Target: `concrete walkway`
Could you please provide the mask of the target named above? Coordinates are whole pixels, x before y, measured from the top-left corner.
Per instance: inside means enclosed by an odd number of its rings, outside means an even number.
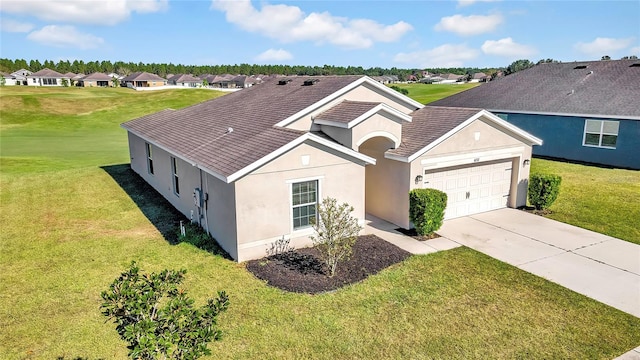
[[[375,235],[395,245],[400,248],[413,254],[428,254],[443,250],[447,250],[461,246],[460,244],[443,237],[438,238],[425,241],[418,241],[395,230],[398,226],[366,213],[365,233]]]
[[[438,233],[442,236],[469,247],[594,299],[640,318],[640,245],[635,244],[514,209],[501,209],[493,211],[445,221]]]

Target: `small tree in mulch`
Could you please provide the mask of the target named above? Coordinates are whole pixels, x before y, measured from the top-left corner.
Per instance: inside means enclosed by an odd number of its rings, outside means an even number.
[[[560,176],[552,174],[532,174],[529,179],[528,192],[528,198],[531,205],[534,206],[537,211],[543,211],[548,209],[553,203],[556,200],[559,193],[562,178]]]
[[[416,231],[419,235],[426,236],[432,235],[436,231],[442,226],[447,200],[447,194],[439,190],[426,188],[427,189],[417,189],[411,190],[409,194],[410,220],[414,224]]]
[[[228,298],[224,291],[219,292],[217,299],[209,299],[206,305],[198,309],[193,307],[194,301],[187,297],[186,291],[177,287],[183,280],[186,270],[165,270],[159,273],[141,274],[139,269],[133,261],[129,269],[121,274],[110,286],[109,290],[100,293],[103,300],[101,308],[102,314],[115,322],[117,331],[122,339],[129,343],[129,356],[134,359],[194,359],[210,354],[207,344],[212,340],[220,340],[221,332],[216,328],[217,316],[228,308]]]
[[[358,225],[358,220],[350,215],[354,208],[346,203],[338,205],[337,200],[327,196],[318,206],[317,213],[317,217],[313,223],[314,229],[317,235],[310,237],[314,245],[321,255],[322,259],[328,268],[330,277],[334,276],[339,262],[349,259],[352,252],[352,248],[362,227]]]

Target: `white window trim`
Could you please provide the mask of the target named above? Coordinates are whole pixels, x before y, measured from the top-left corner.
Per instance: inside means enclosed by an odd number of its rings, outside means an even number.
[[[619,127],[618,128],[618,133],[614,134],[610,133],[604,133],[604,122],[618,122],[618,127],[620,122],[615,120],[593,119],[585,119],[584,124],[583,133],[583,137],[582,146],[587,147],[606,149],[612,149],[616,150],[617,146],[614,147],[602,145],[602,139],[603,135],[616,135],[616,145],[617,143],[617,139],[619,136]],[[587,126],[588,121],[600,121],[599,141],[599,145],[586,144]]]
[[[289,207],[289,230],[292,237],[298,237],[311,235],[315,232],[312,226],[307,227],[298,229],[294,229],[293,220],[293,206],[292,187],[294,183],[306,182],[311,181],[317,181],[317,191],[316,198],[318,205],[322,198],[322,183],[325,176],[318,176],[314,177],[310,177],[287,180],[286,182],[288,185]]]
[[[179,191],[179,179],[177,165],[177,158],[170,156],[171,173],[172,187],[174,195],[178,197],[180,196]],[[176,185],[176,178],[178,181],[177,187]]]

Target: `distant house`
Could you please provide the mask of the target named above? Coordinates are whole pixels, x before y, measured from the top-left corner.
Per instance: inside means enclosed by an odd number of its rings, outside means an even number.
[[[27,76],[28,86],[63,86],[63,79],[70,80],[69,78],[62,74],[53,70],[46,68],[31,74]]]
[[[465,76],[464,75],[452,74],[448,73],[446,74],[440,74],[434,77],[431,78],[434,79],[438,79],[437,81],[433,81],[434,83],[436,82],[442,84],[448,84],[455,83],[463,81]]]
[[[491,77],[482,72],[476,72],[478,73],[474,73],[469,80],[470,83],[486,82],[490,80]]]
[[[131,168],[166,198],[174,207],[200,225],[236,260],[241,261],[263,257],[271,244],[284,236],[294,247],[309,246],[317,205],[326,196],[354,206],[353,214],[362,225],[368,213],[405,228],[410,228],[408,191],[418,188],[436,188],[446,192],[449,199],[445,216],[451,218],[509,206],[525,205],[531,147],[541,141],[483,109],[453,108],[425,106],[366,76],[336,76],[316,77],[296,76],[271,78],[259,85],[178,110],[169,109],[121,124],[128,133]]]
[[[228,74],[224,74],[222,75],[217,75],[212,78],[209,82],[210,86],[220,88],[232,88],[236,87],[234,81],[233,83],[233,79],[236,77],[233,75]]]
[[[121,81],[122,86],[131,87],[154,87],[167,85],[167,80],[157,75],[146,72],[135,72],[123,78]]]
[[[234,77],[231,81],[237,88],[247,88],[252,86],[257,82],[256,79],[250,76],[243,75],[239,75]]]
[[[430,104],[434,106],[479,107],[492,111],[507,121],[544,140],[544,145],[534,148],[535,155],[635,169],[640,169],[640,63],[637,59],[564,63],[543,63],[530,68],[495,80]]]
[[[113,78],[103,73],[96,72],[85,76],[81,78],[78,82],[78,86],[83,87],[108,87],[113,85],[112,80]]]
[[[179,86],[186,87],[198,87],[202,85],[202,79],[193,76],[189,74],[177,74],[167,79],[169,85]]]
[[[15,80],[15,85],[28,85],[28,81],[27,76],[31,75],[33,73],[30,71],[25,69],[21,69],[19,70],[14,72],[10,74]]]
[[[4,79],[4,85],[7,86],[12,86],[18,84],[18,81],[17,81],[15,76],[11,74],[2,72],[0,72],[0,76]]]

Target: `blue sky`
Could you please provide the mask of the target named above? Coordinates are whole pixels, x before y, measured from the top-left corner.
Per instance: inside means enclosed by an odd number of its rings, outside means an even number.
[[[192,65],[227,64],[265,64],[362,66],[366,68],[487,67],[505,66],[518,59],[538,60],[549,57],[561,61],[598,60],[605,54],[614,59],[629,55],[640,56],[640,1],[490,1],[486,0],[432,1],[303,1],[195,0],[0,0],[0,57],[46,60],[100,60],[167,63]]]

